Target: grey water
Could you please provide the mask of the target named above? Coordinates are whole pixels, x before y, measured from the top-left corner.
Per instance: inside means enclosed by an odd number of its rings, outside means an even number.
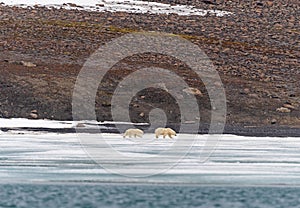
[[[205,208],[222,207],[261,207],[265,208],[296,207],[300,207],[300,188],[296,187],[230,187],[226,186],[222,187],[206,186],[153,185],[131,184],[100,184],[96,185],[86,184],[2,184],[0,187],[0,207],[28,207],[32,208],[39,207],[62,207],[66,208],[83,207],[107,207],[115,208],[119,207],[134,208],[139,207],[143,208],[152,207],[154,208],[159,207],[171,208],[176,207],[184,208],[201,207]]]

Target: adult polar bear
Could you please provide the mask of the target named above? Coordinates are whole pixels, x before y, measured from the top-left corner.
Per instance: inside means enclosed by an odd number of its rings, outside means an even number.
[[[142,130],[138,129],[127,129],[124,134],[123,137],[123,138],[127,138],[125,137],[127,136],[131,138],[133,135],[136,139],[136,137],[140,137],[141,138],[143,136],[144,132]]]
[[[164,135],[163,136],[164,139],[166,136],[170,136],[168,137],[172,138],[172,136],[176,136],[176,133],[173,129],[169,128],[157,128],[155,131],[155,135],[157,139],[160,135]]]

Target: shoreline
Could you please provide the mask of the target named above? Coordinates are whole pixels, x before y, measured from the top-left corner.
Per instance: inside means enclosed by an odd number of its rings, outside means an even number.
[[[150,125],[148,124],[135,123],[127,124],[123,122],[112,122],[108,121],[104,122],[88,121],[69,121],[47,120],[35,120],[29,119],[27,121],[44,122],[53,122],[58,123],[55,125],[66,125],[68,126],[55,127],[47,126],[49,127],[31,126],[0,126],[0,131],[5,132],[11,131],[28,132],[34,132],[57,133],[63,134],[68,133],[88,133],[92,134],[107,133],[123,133],[126,129],[131,128],[138,128],[143,130],[146,132],[154,132],[154,129],[149,129]],[[261,127],[262,126],[252,126],[232,125],[226,124],[223,132],[217,133],[210,133],[210,135],[234,135],[238,136],[261,137],[300,137],[300,128],[296,127],[284,126],[279,126],[273,125]],[[209,124],[200,124],[199,127],[198,132],[195,132],[195,124],[183,124],[182,127],[187,131],[180,131],[180,133],[191,134],[198,134],[202,135],[209,134]],[[166,126],[173,128],[179,133],[180,125],[176,124],[169,124]],[[27,122],[21,118],[14,118],[16,119],[20,119],[21,122]],[[1,121],[5,124],[5,119]]]

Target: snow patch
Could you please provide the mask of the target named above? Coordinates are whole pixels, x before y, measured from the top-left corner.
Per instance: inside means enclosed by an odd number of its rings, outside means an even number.
[[[88,128],[99,128],[100,125],[121,124],[133,125],[148,125],[148,123],[140,123],[122,122],[108,121],[100,122],[92,120],[72,121],[63,121],[53,120],[41,119],[37,119],[15,118],[8,119],[0,118],[0,128],[40,128],[57,129],[70,128],[74,128],[79,124],[84,124],[82,125]],[[107,127],[101,126],[102,130],[104,128],[110,129]],[[0,133],[1,135],[1,130]]]
[[[39,6],[45,6],[49,8],[52,7],[56,8],[73,9],[90,11],[105,12],[118,12],[139,13],[162,14],[177,14],[181,16],[191,16],[189,15],[203,16],[211,14],[221,17],[233,14],[230,12],[218,10],[209,10],[199,9],[195,7],[186,5],[173,5],[148,1],[130,0],[73,0],[41,0],[37,1],[33,0],[3,0],[2,2],[7,5],[11,5],[15,6],[26,7],[30,6],[31,7],[36,5]]]

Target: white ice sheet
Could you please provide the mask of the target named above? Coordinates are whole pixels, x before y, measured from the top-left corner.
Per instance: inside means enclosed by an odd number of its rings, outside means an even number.
[[[254,185],[274,185],[278,184],[295,185],[300,185],[300,138],[258,137],[247,137],[228,135],[221,136],[216,148],[205,163],[199,161],[199,156],[207,138],[212,140],[215,136],[199,135],[196,143],[186,156],[171,168],[167,169],[162,173],[153,177],[131,178],[111,174],[109,170],[102,168],[99,161],[95,162],[87,153],[81,144],[80,138],[96,138],[103,139],[115,150],[124,154],[124,161],[128,157],[140,158],[140,162],[143,162],[143,158],[155,155],[171,147],[176,140],[181,139],[188,142],[196,136],[191,134],[179,134],[174,140],[168,139],[155,139],[154,134],[145,134],[143,138],[123,139],[121,134],[89,134],[83,133],[79,135],[74,133],[63,134],[51,133],[28,133],[19,134],[12,132],[1,132],[0,137],[0,157],[1,161],[0,176],[0,182],[15,181],[87,181],[110,182],[125,182],[176,183],[209,184]],[[163,166],[165,161],[144,166],[136,166],[140,168],[135,170],[134,165],[126,167],[128,171],[143,173]],[[111,163],[115,164],[116,169],[125,167],[118,165],[118,161],[112,159],[109,154],[102,163]],[[183,145],[181,150],[186,150]]]

